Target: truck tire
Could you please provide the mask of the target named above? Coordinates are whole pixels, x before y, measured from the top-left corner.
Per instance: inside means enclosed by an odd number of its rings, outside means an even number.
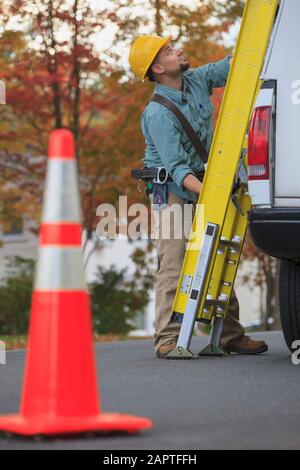
[[[292,345],[294,341],[300,339],[300,266],[291,261],[281,260],[280,264],[279,283],[279,292],[280,314],[283,332],[286,344],[291,351],[293,351]]]

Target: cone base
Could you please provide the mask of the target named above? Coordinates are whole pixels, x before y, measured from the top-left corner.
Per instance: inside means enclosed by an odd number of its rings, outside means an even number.
[[[0,432],[3,431],[15,434],[27,436],[42,435],[58,435],[89,432],[123,432],[134,433],[144,429],[148,429],[152,427],[152,421],[146,418],[122,414],[117,414],[103,413],[98,415],[86,418],[62,418],[58,419],[36,418],[27,418],[21,415],[9,415],[0,417]]]

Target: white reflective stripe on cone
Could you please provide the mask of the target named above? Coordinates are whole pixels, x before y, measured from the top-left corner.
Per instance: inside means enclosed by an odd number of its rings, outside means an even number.
[[[44,205],[42,217],[42,222],[57,222],[61,221],[72,222],[81,222],[81,212],[78,185],[78,181],[77,166],[75,160],[49,159],[47,169],[46,182],[44,196]]]
[[[40,247],[36,271],[35,284],[35,290],[58,290],[62,289],[79,290],[86,290],[86,284],[83,272],[83,267],[82,252],[81,248],[55,247]]]

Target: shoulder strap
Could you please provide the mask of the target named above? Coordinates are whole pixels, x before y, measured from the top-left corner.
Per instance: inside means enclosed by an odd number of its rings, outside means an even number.
[[[202,142],[196,133],[191,125],[181,111],[176,107],[172,101],[161,95],[155,93],[151,98],[148,103],[152,101],[159,103],[167,108],[174,113],[174,114],[178,119],[189,138],[194,147],[202,159],[203,163],[207,163],[208,157],[209,155]]]

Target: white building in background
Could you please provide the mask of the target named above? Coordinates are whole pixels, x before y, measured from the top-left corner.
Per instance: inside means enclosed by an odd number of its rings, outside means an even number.
[[[146,240],[131,242],[125,239],[118,239],[116,240],[105,240],[100,250],[93,253],[89,260],[86,270],[86,278],[88,283],[95,279],[95,274],[97,266],[103,266],[107,268],[111,265],[115,265],[117,269],[127,268],[129,276],[134,272],[134,264],[130,258],[130,256],[136,247],[145,247]],[[9,256],[20,256],[26,258],[37,259],[38,247],[38,238],[26,229],[25,223],[24,231],[13,231],[5,234],[0,231],[0,240],[3,244],[0,247],[0,279],[5,278],[5,266],[7,262],[6,258]],[[247,285],[243,285],[241,281],[242,277],[249,271],[257,270],[257,265],[255,261],[244,264],[243,271],[238,272],[235,287],[240,306],[241,320],[245,326],[255,324],[260,321],[261,301],[260,288],[256,287],[251,291]],[[154,315],[155,309],[154,292],[152,292],[150,301],[142,318],[137,319],[136,324],[136,330],[131,334],[138,335],[152,335],[154,331]],[[86,250],[87,256],[92,246],[92,241]]]

